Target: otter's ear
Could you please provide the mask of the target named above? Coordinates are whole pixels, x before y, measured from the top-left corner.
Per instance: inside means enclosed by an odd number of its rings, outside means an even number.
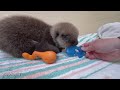
[[[57,30],[55,33],[55,38],[57,38],[59,36],[59,32]]]

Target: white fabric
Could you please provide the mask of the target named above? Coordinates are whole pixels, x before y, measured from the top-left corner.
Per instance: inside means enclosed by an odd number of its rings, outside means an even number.
[[[120,22],[116,22],[112,23],[109,23],[104,25],[99,28],[97,32],[100,39],[101,38],[116,38],[120,36]]]

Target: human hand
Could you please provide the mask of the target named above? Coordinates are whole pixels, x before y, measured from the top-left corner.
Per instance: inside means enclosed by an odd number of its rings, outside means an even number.
[[[109,61],[113,60],[120,59],[120,39],[116,38],[111,38],[107,39],[98,39],[88,43],[83,44],[81,49],[85,51],[86,51],[86,57],[90,59],[96,59],[109,60]]]

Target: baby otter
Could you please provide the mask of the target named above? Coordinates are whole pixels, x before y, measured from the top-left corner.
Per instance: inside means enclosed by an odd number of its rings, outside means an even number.
[[[18,58],[22,57],[22,53],[25,52],[32,54],[34,50],[39,51],[49,51],[51,50],[57,53],[61,52],[61,50],[69,46],[73,45],[77,45],[78,43],[77,39],[79,34],[78,30],[77,29],[73,24],[65,22],[60,23],[53,25],[53,26],[46,23],[41,20],[39,20],[33,17],[29,16],[10,16],[12,17],[7,17],[0,21],[0,49],[6,52],[7,53],[11,54],[13,56]]]

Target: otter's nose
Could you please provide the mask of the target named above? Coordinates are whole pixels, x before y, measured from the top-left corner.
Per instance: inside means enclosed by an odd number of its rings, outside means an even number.
[[[72,41],[71,44],[73,45],[77,45],[78,43],[78,41]]]

